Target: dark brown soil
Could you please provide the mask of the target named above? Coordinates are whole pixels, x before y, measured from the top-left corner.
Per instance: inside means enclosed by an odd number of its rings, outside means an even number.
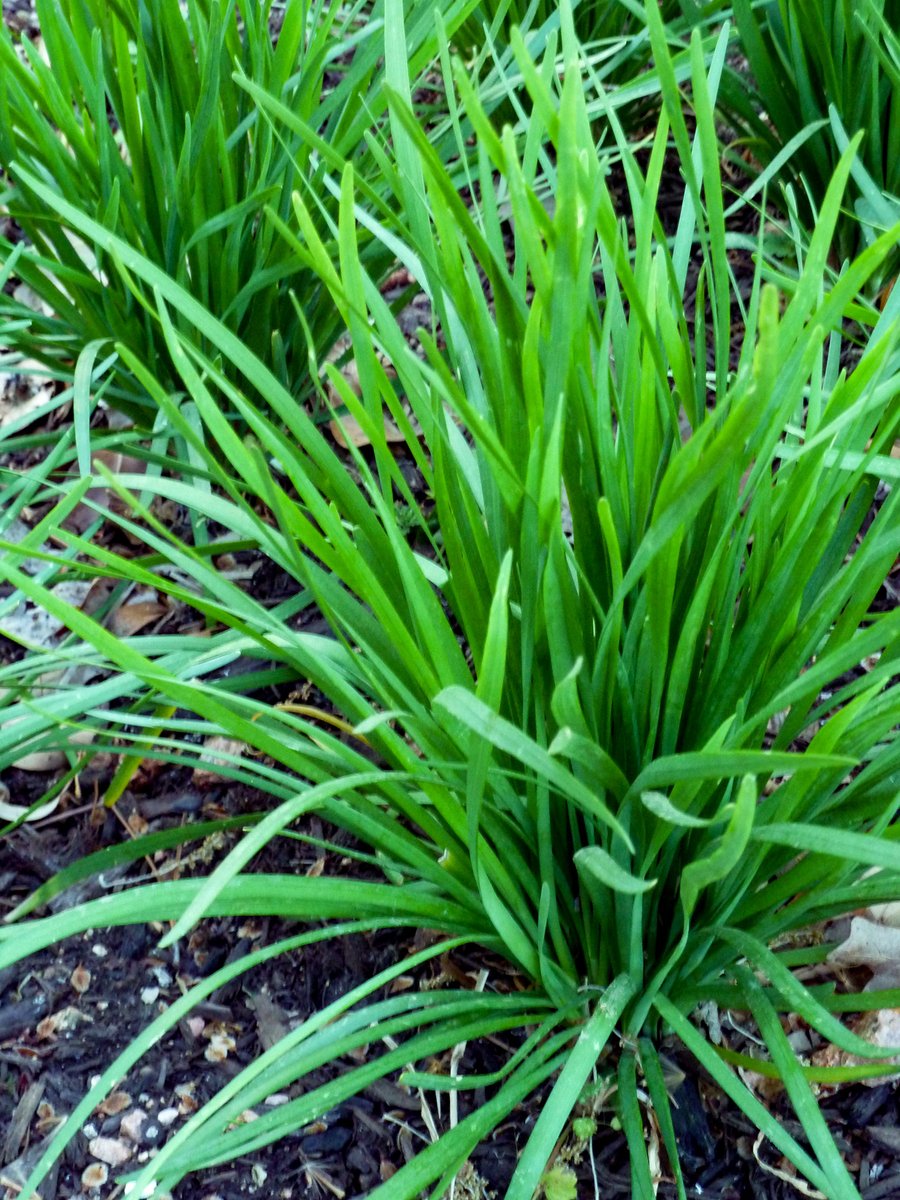
[[[59,1117],[71,1112],[97,1075],[155,1015],[195,981],[296,929],[278,920],[207,919],[175,948],[158,950],[161,927],[140,926],[89,931],[0,974],[0,1168],[9,1200]],[[413,931],[399,937],[393,932],[321,943],[253,969],[211,995],[141,1060],[116,1089],[119,1111],[96,1112],[41,1191],[43,1200],[113,1200],[115,1169],[100,1190],[88,1190],[100,1137],[130,1156],[120,1171],[134,1169],[181,1126],[189,1115],[282,1033],[416,947]],[[306,1200],[330,1196],[362,1197],[399,1167],[427,1135],[418,1096],[390,1080],[339,1106],[322,1120],[251,1156],[182,1183],[174,1200],[231,1200],[252,1195]],[[722,1200],[794,1198],[797,1185],[762,1168],[754,1156],[755,1131],[706,1079],[687,1053],[668,1046],[665,1053],[685,1077],[673,1090],[678,1137],[689,1194]],[[893,1082],[872,1087],[850,1086],[823,1100],[826,1115],[866,1200],[900,1196],[900,1097]],[[47,875],[73,858],[128,835],[119,820],[91,805],[72,805],[66,810],[8,837],[0,852],[4,907],[16,903]],[[230,784],[199,792],[184,769],[166,766],[152,777],[152,788],[119,802],[130,823],[150,830],[214,815],[248,812],[272,801]],[[562,1150],[578,1174],[578,1196],[624,1200],[631,1195],[626,1145],[608,1113],[601,1113],[591,1147],[567,1143]],[[468,1196],[503,1195],[522,1146],[540,1110],[543,1097],[535,1096],[473,1154]],[[294,840],[278,839],[252,864],[255,870],[299,873],[318,868],[317,851]],[[51,902],[56,911],[147,872],[143,861],[116,879],[94,879]],[[462,1071],[495,1071],[513,1047],[487,1043],[468,1048]],[[454,955],[453,970],[473,973],[484,963],[475,949]],[[326,871],[352,871],[351,860],[329,853],[323,866]],[[775,1095],[770,1106],[799,1135],[782,1099]],[[783,1171],[769,1145],[755,1148],[765,1164]],[[184,851],[185,872],[209,869]],[[675,1188],[664,1178],[657,1195],[672,1200]],[[325,1080],[324,1071],[305,1085]],[[435,967],[415,982],[432,978]]]

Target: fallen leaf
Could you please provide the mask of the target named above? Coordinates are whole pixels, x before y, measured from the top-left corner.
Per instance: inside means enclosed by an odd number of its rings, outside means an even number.
[[[14,641],[28,643],[30,648],[46,649],[52,647],[58,635],[65,627],[65,622],[52,614],[48,610],[24,599],[17,608],[0,619],[0,634]],[[51,595],[56,599],[79,609],[91,588],[90,581],[73,581],[60,582],[50,589]]]
[[[877,1048],[887,1049],[900,1046],[900,1009],[882,1009],[860,1014],[850,1025],[851,1031]],[[812,1056],[811,1061],[814,1065],[829,1067],[843,1067],[870,1064],[872,1060],[852,1055],[830,1043]],[[869,1087],[880,1087],[884,1079],[872,1078],[858,1081]],[[900,1056],[885,1060],[878,1060],[882,1064],[900,1065]]]
[[[357,448],[362,448],[371,444],[371,440],[356,420],[348,412],[333,419],[329,422],[329,428],[335,440],[342,448],[347,449],[351,445]],[[383,425],[385,441],[390,444],[398,444],[405,442],[405,437],[387,415],[383,414]]]
[[[48,750],[29,753],[16,761],[13,765],[18,769],[28,772],[34,772],[38,773],[52,771],[65,767],[67,761],[64,752],[57,750]],[[51,808],[49,803],[30,815],[27,819],[35,820],[48,814],[56,807],[55,802]],[[15,814],[11,819],[16,819],[26,811],[22,806],[8,806],[17,810]]]
[[[92,1023],[92,1018],[78,1009],[68,1005],[40,1021],[35,1029],[38,1040],[46,1040],[73,1029],[81,1022]]]
[[[97,486],[89,489],[85,494],[85,501],[78,504],[62,524],[64,528],[82,535],[98,518],[99,514],[88,502],[107,508],[121,515],[128,515],[128,505],[107,486]],[[114,475],[145,473],[147,464],[144,460],[110,450],[98,450],[92,454],[92,464],[100,463]]]
[[[15,768],[28,772],[44,772],[65,768],[68,764],[66,753],[60,749],[52,749],[31,752],[24,755],[12,764]],[[94,732],[90,730],[76,730],[68,737],[68,744],[73,748],[89,744],[94,739]],[[6,816],[6,819],[17,819],[27,811],[26,807],[14,804],[10,804],[0,807],[0,816]],[[34,811],[27,819],[34,822],[55,809],[59,800],[54,800]],[[7,730],[14,726],[17,721],[11,721],[0,727]],[[15,811],[8,817],[5,810]]]
[[[868,910],[868,914],[872,920],[882,925],[900,928],[900,902],[891,902],[872,906]]]
[[[229,765],[222,756],[223,754],[239,758],[247,748],[244,742],[221,735],[214,735],[206,740],[197,765],[193,772],[192,781],[196,787],[208,787],[221,781],[221,773],[212,768]]]
[[[19,545],[31,532],[31,527],[18,518],[14,518],[4,531],[3,536],[4,540]],[[20,569],[28,574],[35,574],[47,566],[43,560],[35,558],[27,558],[17,563]],[[50,548],[45,541],[37,548],[43,553],[48,552]],[[0,375],[0,395],[2,395],[2,375]],[[2,427],[2,418],[0,418],[0,427]]]
[[[131,637],[150,624],[163,618],[169,613],[168,606],[158,601],[140,600],[119,606],[111,615],[109,621],[109,630],[120,637]]]
[[[900,928],[861,917],[854,917],[851,921],[849,936],[829,953],[827,960],[832,966],[847,967],[867,967],[873,970],[890,964],[900,966]]]
[[[33,413],[37,416],[39,410],[54,399],[54,384],[47,380],[47,367],[33,359],[17,358],[13,360],[6,359],[3,365],[12,368],[0,372],[0,429]],[[22,428],[26,427],[27,422],[23,422]]]

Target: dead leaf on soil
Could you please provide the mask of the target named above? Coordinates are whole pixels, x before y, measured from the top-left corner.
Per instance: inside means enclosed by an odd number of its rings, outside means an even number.
[[[246,743],[220,735],[214,735],[206,740],[197,765],[193,772],[192,781],[196,787],[208,787],[221,781],[221,772],[212,768],[230,765],[221,755],[240,757],[246,749]]]
[[[0,429],[23,417],[36,413],[54,399],[54,383],[46,379],[46,367],[34,360],[20,359],[13,362],[5,360],[13,369],[0,371]]]
[[[900,1009],[884,1009],[860,1014],[850,1025],[852,1032],[874,1046],[883,1049],[900,1047]],[[812,1056],[811,1061],[815,1066],[841,1067],[871,1064],[871,1060],[853,1055],[830,1044]],[[885,1080],[877,1077],[858,1081],[869,1087],[880,1087]],[[880,1064],[900,1065],[900,1056],[885,1060],[879,1060]]]
[[[120,515],[126,515],[129,511],[127,505],[108,486],[97,486],[89,489],[85,496],[85,502],[79,503],[63,523],[63,527],[78,534],[84,534],[87,530],[98,518],[99,513],[86,501],[91,501]],[[98,450],[92,454],[92,464],[100,463],[114,475],[146,473],[146,461],[116,451]]]
[[[64,622],[43,608],[27,600],[23,600],[13,611],[0,619],[0,634],[14,641],[28,643],[31,648],[46,649],[52,647],[56,638],[65,627]],[[50,589],[54,598],[77,608],[81,607],[91,588],[90,582],[73,580],[60,582]]]
[[[858,916],[851,919],[849,936],[830,952],[827,960],[830,965],[840,968],[866,967],[873,972],[873,977],[866,985],[864,990],[869,991],[900,985],[900,927]],[[894,918],[896,906],[889,906],[889,915]]]
[[[169,614],[168,606],[156,599],[141,598],[120,606],[110,616],[109,625],[110,631],[120,637],[131,637],[150,624],[160,620]]]
[[[46,1040],[56,1037],[59,1033],[72,1030],[80,1023],[93,1023],[92,1018],[78,1009],[68,1006],[50,1015],[38,1023],[35,1031],[38,1040]]]
[[[64,768],[69,763],[66,754],[62,749],[50,749],[31,752],[24,755],[12,764],[15,768],[28,772],[47,772]],[[86,745],[93,741],[94,735],[93,730],[77,730],[70,734],[67,740],[72,749]],[[53,811],[58,801],[54,800],[36,810],[27,817],[29,821],[38,820]],[[14,814],[5,818],[15,820],[27,812],[27,807],[12,804],[0,806],[0,815],[5,815],[6,810],[15,810]],[[10,729],[17,721],[4,723],[1,728]]]
[[[31,286],[21,281],[15,288],[12,294],[15,301],[27,308],[44,316],[53,316],[53,309],[38,294]]]
[[[351,445],[358,449],[371,445],[371,440],[356,420],[347,412],[329,421],[329,428],[338,445],[347,450]],[[405,441],[404,436],[387,415],[383,413],[383,428],[386,442],[390,444],[399,444]]]
[[[16,516],[3,532],[3,540],[19,545],[31,532],[31,527]],[[35,558],[27,558],[16,563],[21,570],[28,574],[35,574],[44,568],[46,564],[42,560]],[[37,548],[43,553],[47,553],[50,549],[46,542]],[[0,394],[2,394],[2,384],[0,384]],[[2,427],[2,417],[0,417],[0,427]]]
[[[900,928],[900,902],[890,902],[873,906],[868,909],[868,913],[871,919],[882,925]]]

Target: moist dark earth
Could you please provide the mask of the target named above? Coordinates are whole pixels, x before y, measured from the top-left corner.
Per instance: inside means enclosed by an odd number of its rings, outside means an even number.
[[[157,946],[163,927],[140,926],[91,931],[0,975],[0,1176],[10,1200],[59,1118],[69,1113],[115,1054],[186,987],[236,959],[298,929],[278,920],[205,920],[190,937],[164,951]],[[139,1165],[244,1065],[310,1014],[423,943],[413,931],[399,937],[392,932],[325,942],[255,967],[211,995],[136,1065],[74,1141],[41,1193],[43,1200],[115,1197],[114,1177]],[[175,1200],[232,1200],[253,1195],[287,1200],[364,1195],[393,1173],[428,1135],[419,1094],[389,1080],[340,1105],[322,1120],[249,1157],[183,1182],[174,1192]],[[754,1130],[682,1052],[668,1046],[679,1141],[689,1194],[721,1200],[793,1197],[801,1194],[793,1182],[761,1168],[753,1154],[784,1174],[771,1147],[755,1145]],[[866,1200],[900,1196],[900,1106],[896,1086],[890,1083],[845,1087],[822,1101],[826,1116]],[[73,805],[65,812],[7,838],[1,855],[5,903],[16,900],[68,858],[125,836],[121,823],[92,805]],[[147,791],[122,800],[131,824],[141,817],[150,830],[223,811],[252,809],[259,798],[233,785],[199,792],[183,769],[164,768]],[[520,1149],[541,1109],[542,1096],[531,1097],[472,1157],[471,1168],[456,1190],[458,1196],[502,1196]],[[590,1149],[568,1142],[561,1153],[577,1171],[579,1196],[617,1199],[631,1196],[624,1139],[604,1111]],[[507,982],[475,947],[454,952],[453,961],[438,961],[404,985],[454,983],[487,967],[489,989]],[[279,872],[318,869],[317,852],[294,840],[272,842],[253,869]],[[493,1041],[468,1048],[461,1071],[494,1071],[514,1047]],[[122,1160],[98,1189],[84,1186],[106,1174],[97,1154]],[[114,880],[94,880],[77,888],[77,899],[99,893]],[[329,853],[322,869],[345,872],[351,860]],[[794,1133],[799,1131],[777,1095],[768,1102]],[[447,1121],[430,1092],[427,1101],[439,1128]],[[664,1178],[657,1194],[664,1200],[675,1196],[674,1186]],[[72,899],[63,894],[53,903],[58,912]],[[325,1081],[322,1072],[302,1086]]]
[[[87,932],[0,975],[0,1176],[10,1200],[58,1118],[68,1114],[112,1058],[164,1007],[200,978],[298,928],[276,920],[208,920],[173,948],[158,949],[162,927],[143,925]],[[399,938],[392,932],[321,943],[253,968],[212,994],[136,1065],[74,1141],[41,1193],[43,1200],[115,1197],[114,1177],[139,1165],[200,1106],[279,1035],[423,942],[412,930]],[[252,1195],[290,1200],[364,1195],[399,1168],[428,1135],[419,1094],[389,1080],[340,1105],[322,1120],[249,1157],[183,1182],[174,1192],[175,1200],[231,1200]],[[756,1145],[754,1131],[683,1052],[666,1046],[673,1073],[673,1099],[688,1193],[718,1200],[796,1197],[797,1184],[763,1169],[754,1156],[785,1175],[771,1147]],[[893,1082],[849,1086],[822,1100],[827,1120],[867,1200],[900,1196],[900,1102]],[[16,900],[67,859],[126,835],[120,822],[92,804],[76,805],[6,839],[1,856],[5,903]],[[153,829],[226,811],[250,811],[261,799],[234,784],[200,791],[185,770],[168,766],[154,776],[148,791],[123,798],[128,822]],[[560,1153],[577,1171],[578,1196],[630,1197],[625,1138],[611,1126],[611,1112],[601,1110],[590,1150],[569,1140]],[[521,1148],[541,1108],[542,1096],[533,1096],[474,1154],[457,1196],[502,1196]],[[487,967],[489,989],[506,985],[497,965],[474,948],[455,951],[451,962],[439,960],[403,985],[454,983]],[[252,869],[279,872],[319,869],[318,852],[291,839],[272,842]],[[494,1040],[468,1049],[460,1070],[480,1073],[495,1070],[514,1047]],[[76,888],[77,900],[100,892],[116,880],[95,879]],[[98,1189],[84,1186],[105,1174],[97,1154],[122,1160]],[[324,871],[346,871],[351,861],[334,852],[325,856]],[[800,1132],[777,1095],[768,1102],[794,1133]],[[439,1128],[447,1121],[430,1092],[426,1101]],[[676,1195],[666,1178],[657,1193],[664,1200]],[[204,868],[185,852],[185,870]],[[52,904],[60,912],[72,898],[63,894]],[[127,872],[133,879],[142,873],[140,863]],[[304,1088],[325,1080],[320,1072]]]

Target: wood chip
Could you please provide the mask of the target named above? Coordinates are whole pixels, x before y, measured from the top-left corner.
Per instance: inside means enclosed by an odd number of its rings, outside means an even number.
[[[83,1187],[89,1190],[94,1190],[99,1188],[107,1182],[109,1173],[106,1165],[102,1163],[93,1163],[83,1170],[81,1177],[81,1182]]]
[[[86,969],[83,965],[79,964],[73,971],[70,977],[70,983],[74,990],[79,994],[84,994],[88,989],[90,985],[92,976],[90,971]]]
[[[88,1146],[90,1154],[95,1158],[113,1167],[122,1165],[132,1157],[133,1148],[123,1141],[115,1138],[99,1136],[90,1140]]]
[[[98,1106],[98,1111],[107,1116],[112,1116],[124,1111],[130,1107],[132,1103],[132,1098],[130,1094],[124,1091],[120,1090],[112,1093]]]
[[[31,1123],[43,1095],[45,1084],[44,1080],[40,1079],[31,1083],[20,1098],[14,1110],[0,1150],[3,1164],[11,1163],[25,1147]]]

